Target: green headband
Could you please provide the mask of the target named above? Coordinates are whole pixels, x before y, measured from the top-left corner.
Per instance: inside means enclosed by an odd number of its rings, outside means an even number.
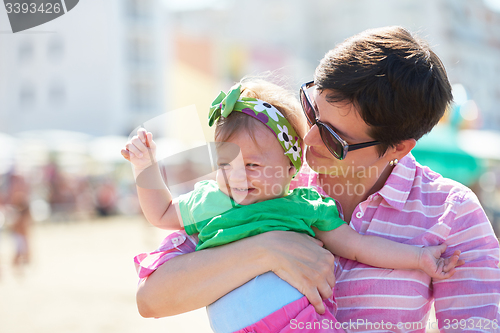
[[[264,101],[254,98],[240,97],[241,89],[241,84],[239,83],[231,88],[227,94],[221,91],[217,98],[211,104],[209,116],[209,126],[213,125],[218,118],[222,117],[228,117],[231,112],[238,111],[246,114],[260,121],[268,127],[274,134],[285,151],[285,155],[289,158],[298,172],[301,165],[301,156],[300,139],[291,125],[283,115],[272,105]]]

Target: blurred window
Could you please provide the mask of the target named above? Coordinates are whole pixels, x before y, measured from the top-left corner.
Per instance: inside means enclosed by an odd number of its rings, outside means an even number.
[[[24,40],[19,44],[18,53],[18,58],[20,62],[27,62],[33,59],[34,53],[34,46],[32,41],[30,40]]]
[[[60,105],[64,103],[66,98],[66,90],[64,86],[61,82],[57,81],[52,83],[49,88],[49,102],[54,105]]]
[[[152,51],[153,47],[152,42],[148,37],[134,35],[128,38],[128,51],[130,61],[136,64],[144,64],[150,62],[152,59]]]
[[[154,86],[152,82],[145,80],[133,80],[130,86],[130,104],[132,109],[137,112],[145,112],[150,110],[155,107],[155,103],[154,98],[155,94],[154,90]]]
[[[132,18],[138,19],[142,19],[151,17],[154,9],[154,2],[151,0],[128,0],[127,3],[127,14]]]
[[[21,86],[19,94],[19,102],[22,107],[30,106],[34,104],[35,102],[36,95],[34,86],[30,83],[25,83],[21,85]]]
[[[48,42],[48,55],[49,59],[54,60],[58,60],[63,56],[64,52],[64,42],[62,38],[60,36],[54,35],[53,37],[52,35]]]

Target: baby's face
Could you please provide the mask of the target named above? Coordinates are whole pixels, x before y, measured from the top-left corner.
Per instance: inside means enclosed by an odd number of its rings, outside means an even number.
[[[221,144],[218,149],[218,169],[216,178],[220,190],[239,204],[246,205],[266,200],[282,197],[287,193],[290,182],[295,172],[288,157],[284,155],[284,151],[277,139],[270,130],[260,125],[254,133],[255,142],[247,132],[237,133],[230,138],[227,143]]]

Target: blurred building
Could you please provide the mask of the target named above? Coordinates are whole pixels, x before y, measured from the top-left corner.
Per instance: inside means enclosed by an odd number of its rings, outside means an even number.
[[[320,10],[316,11],[316,16],[305,25],[313,29],[309,34],[315,41],[316,48],[324,52],[342,40],[365,29],[390,25],[401,25],[417,33],[427,41],[445,64],[451,84],[462,84],[467,93],[467,99],[476,101],[467,105],[478,110],[468,110],[470,125],[482,128],[500,130],[500,86],[497,81],[500,76],[500,12],[489,6],[486,0],[441,0],[403,1],[393,0],[371,1],[367,0],[347,1],[334,1],[318,0]],[[475,114],[479,118],[475,121],[471,121]],[[321,58],[322,54],[317,53],[313,56]],[[308,8],[313,8],[310,2]],[[321,22],[320,26],[314,22]],[[309,57],[313,61],[318,61]]]
[[[382,0],[378,1],[364,0],[347,1],[337,0],[313,0],[309,1],[291,0],[256,0],[251,2],[227,0],[204,1],[202,6],[175,5],[181,1],[167,1],[171,31],[174,36],[174,63],[188,67],[191,73],[201,73],[205,79],[207,91],[218,91],[210,83],[217,82],[222,85],[221,89],[227,88],[244,75],[260,73],[269,70],[281,69],[281,73],[289,77],[289,84],[295,89],[302,83],[310,79],[319,61],[327,51],[346,38],[366,29],[390,25],[401,25],[425,38],[443,61],[452,83],[461,83],[467,92],[467,99],[475,100],[480,118],[474,126],[500,130],[500,86],[497,81],[500,76],[500,13],[486,4],[493,0]],[[172,100],[185,102],[179,94]]]
[[[140,123],[162,112],[165,107],[164,64],[164,25],[162,6],[157,0],[88,0],[80,1],[74,9],[55,20],[23,32],[12,34],[6,12],[0,10],[0,127],[0,131],[12,134],[26,130],[59,129],[78,131],[96,135],[127,134]]]
[[[186,1],[176,0],[88,0],[80,2],[72,11],[53,21],[17,34],[7,33],[10,29],[5,11],[0,11],[0,125],[1,132],[12,133],[26,130],[51,128],[81,131],[95,135],[112,134],[127,134],[139,124],[163,112],[194,104],[201,114],[220,89],[225,89],[245,75],[280,69],[280,73],[288,78],[288,85],[295,89],[300,83],[310,79],[318,62],[329,49],[346,38],[365,29],[388,25],[402,25],[426,38],[444,62],[452,83],[462,83],[469,97],[475,101],[482,119],[478,126],[500,130],[500,113],[496,112],[500,101],[500,87],[496,82],[500,74],[500,14],[486,5],[490,0],[382,0],[378,1],[362,0],[349,1],[333,0],[256,0],[251,2],[228,0]],[[178,130],[189,125],[182,123],[171,130]]]
[[[477,0],[471,1],[461,1],[445,0],[442,6],[443,19],[446,23],[441,32],[440,40],[442,44],[446,43],[447,47],[443,49],[443,57],[446,63],[452,82],[461,83],[465,88],[468,98],[476,102],[480,117],[478,124],[480,128],[500,130],[500,86],[499,82],[500,72],[500,11],[495,11],[485,5],[488,1]]]

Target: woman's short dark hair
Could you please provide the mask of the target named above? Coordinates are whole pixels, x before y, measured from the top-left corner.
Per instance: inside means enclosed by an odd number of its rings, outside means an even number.
[[[382,156],[389,146],[393,146],[404,140],[412,138],[418,140],[438,123],[452,99],[451,88],[444,66],[438,57],[425,42],[401,27],[385,27],[365,31],[346,40],[327,53],[316,70],[314,81],[319,91],[326,91],[326,100],[331,103],[336,102],[352,102],[362,118],[370,127],[370,137],[383,143],[377,147]]]

